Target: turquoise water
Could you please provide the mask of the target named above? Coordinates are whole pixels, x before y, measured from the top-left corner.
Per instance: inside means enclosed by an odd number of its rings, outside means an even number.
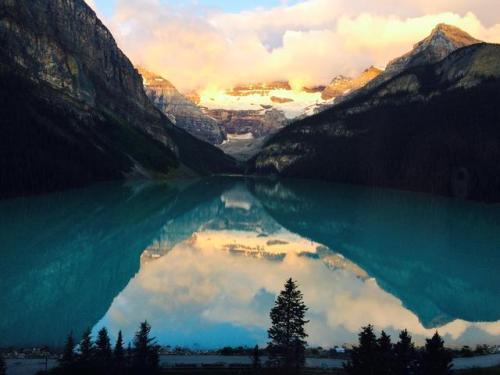
[[[500,344],[500,206],[455,200],[427,195],[307,181],[224,178],[166,183],[110,183],[43,196],[0,201],[0,346],[60,345],[71,330],[78,335],[88,326],[96,330],[105,324],[114,336],[121,328],[127,340],[131,338],[139,322],[146,319],[152,324],[154,334],[162,345],[210,348],[232,345],[265,344],[269,310],[285,280],[291,276],[299,282],[309,308],[309,342],[313,345],[331,346],[354,342],[360,326],[371,323],[395,336],[400,329],[408,328],[419,342],[438,329],[452,345]]]

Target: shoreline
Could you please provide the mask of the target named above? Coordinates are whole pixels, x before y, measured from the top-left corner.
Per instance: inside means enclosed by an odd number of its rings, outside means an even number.
[[[202,369],[202,366],[215,366],[223,368],[233,368],[239,365],[243,367],[247,366],[251,364],[251,357],[239,355],[235,356],[209,355],[160,355],[160,363],[163,368],[173,368],[187,366],[190,368],[197,368]],[[42,370],[45,370],[45,358],[6,358],[7,368],[7,375],[33,375]],[[464,370],[476,368],[492,368],[500,365],[500,354],[490,354],[481,356],[453,359],[453,370]],[[328,370],[341,369],[344,360],[340,359],[326,358],[312,358],[310,357],[306,359],[306,368],[311,369],[323,369]],[[53,358],[47,358],[47,369],[49,370],[57,366],[57,359]],[[265,356],[261,359],[265,362]]]

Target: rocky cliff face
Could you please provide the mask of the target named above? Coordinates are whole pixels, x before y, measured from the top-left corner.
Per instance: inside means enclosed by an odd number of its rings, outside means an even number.
[[[236,135],[241,135],[251,133],[253,137],[257,138],[271,134],[285,126],[288,122],[282,111],[275,109],[247,110],[204,109],[205,112],[215,119],[220,124],[221,124],[228,133]]]
[[[151,101],[176,125],[197,138],[214,145],[221,144],[226,138],[226,132],[214,119],[204,114],[201,110],[195,103],[184,96],[167,80],[142,68],[138,68],[139,72],[143,76],[146,93]]]
[[[460,48],[480,43],[481,42],[460,29],[450,25],[438,24],[429,36],[415,45],[412,51],[400,57],[393,60],[387,65],[386,72],[392,74],[396,74],[411,67],[426,64],[435,63],[444,59],[451,53]]]
[[[411,67],[374,87],[364,88],[361,93],[320,114],[292,124],[275,136],[255,159],[252,168],[261,173],[276,173],[280,175],[326,179],[336,181],[414,190],[481,200],[500,201],[500,168],[494,161],[500,159],[500,110],[497,104],[500,99],[500,45],[476,44],[456,51],[438,63]]]
[[[0,89],[1,106],[0,171],[0,192],[7,195],[57,189],[84,184],[92,181],[121,178],[131,175],[150,176],[169,173],[182,166],[201,172],[217,171],[231,166],[232,161],[214,148],[196,140],[172,124],[150,102],[143,89],[141,77],[118,47],[110,33],[83,0],[5,0],[0,3],[0,40],[3,50],[0,60],[0,73],[3,85]]]
[[[329,85],[325,89],[322,93],[322,98],[325,100],[329,100],[343,96],[366,85],[366,84],[374,79],[379,76],[383,71],[372,66],[361,73],[358,77],[354,78],[347,77],[343,76],[339,76],[335,77]]]
[[[348,94],[336,102],[340,102],[365,93],[383,83],[407,69],[422,65],[433,64],[439,62],[458,49],[480,43],[481,42],[460,29],[454,26],[443,24],[438,24],[428,37],[414,45],[413,49],[404,55],[394,59],[388,63],[385,71],[381,72],[357,89],[353,90]]]

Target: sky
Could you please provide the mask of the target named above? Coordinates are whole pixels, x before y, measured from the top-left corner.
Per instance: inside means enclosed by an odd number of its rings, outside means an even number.
[[[392,59],[410,50],[414,44],[428,35],[437,24],[442,22],[458,26],[477,38],[489,42],[500,42],[500,2],[496,0],[254,0],[233,1],[212,0],[86,0],[112,32],[120,47],[133,62],[165,77],[182,91],[229,88],[236,84],[277,80],[289,80],[293,86],[326,84],[338,74],[353,76],[372,65],[383,68]]]

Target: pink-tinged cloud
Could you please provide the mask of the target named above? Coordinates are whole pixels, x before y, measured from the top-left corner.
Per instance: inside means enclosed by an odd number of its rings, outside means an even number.
[[[500,4],[495,0],[378,0],[349,1],[345,0],[310,0],[294,5],[283,5],[269,9],[260,9],[234,13],[212,12],[206,9],[173,7],[160,0],[119,0],[114,15],[105,21],[111,29],[121,46],[134,63],[142,65],[166,77],[182,90],[198,89],[210,87],[228,87],[237,83],[284,79],[303,84],[324,84],[337,74],[353,75],[371,65],[383,67],[393,58],[410,50],[413,44],[427,36],[437,24],[443,22],[458,26],[477,38],[491,42],[500,42]]]

